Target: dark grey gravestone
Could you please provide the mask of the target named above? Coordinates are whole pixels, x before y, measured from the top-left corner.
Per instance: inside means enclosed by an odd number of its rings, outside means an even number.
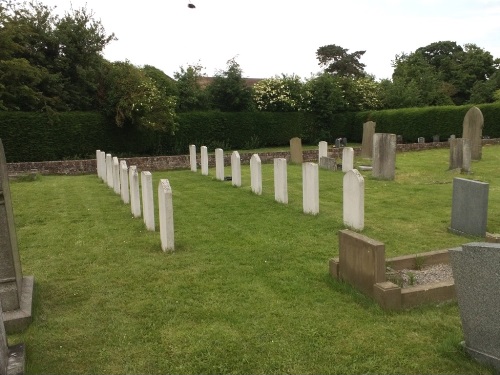
[[[486,236],[489,185],[488,183],[460,178],[454,178],[453,183],[453,190],[450,232],[461,235],[469,235],[482,237]]]
[[[24,344],[19,344],[9,347],[7,343],[7,339],[3,320],[2,315],[1,302],[0,304],[0,375],[19,375],[24,374],[25,362],[25,349]]]
[[[320,158],[320,162],[319,167],[325,169],[333,171],[336,171],[338,167],[335,159],[330,157],[324,157],[324,156]]]
[[[434,135],[433,138],[433,142],[436,143],[440,142],[440,136],[438,135]]]
[[[0,301],[4,309],[3,318],[8,332],[12,332],[23,330],[31,320],[31,308],[33,281],[33,277],[23,278],[18,248],[10,191],[6,160],[2,141],[0,140]],[[15,325],[18,328],[12,329]],[[29,306],[25,305],[29,302]]]
[[[482,130],[484,126],[484,119],[483,115],[481,111],[478,107],[473,107],[469,109],[464,118],[463,125],[463,133],[462,138],[469,139],[470,143],[472,160],[481,160],[482,154]]]
[[[500,279],[500,244],[494,243],[477,242],[465,244],[460,248],[452,248],[449,252],[462,326],[465,342],[463,343],[467,352],[477,361],[486,365],[492,366],[500,373],[500,322],[499,318],[500,306],[500,295],[499,291]]]
[[[395,176],[396,146],[396,134],[380,133],[375,133],[373,137],[373,150],[372,173],[373,177],[377,179],[394,180]]]
[[[449,140],[450,147],[449,170],[460,168],[462,172],[470,173],[471,159],[471,152],[470,143],[468,139],[460,138],[454,138]]]
[[[418,143],[425,143],[425,138],[423,137],[419,137],[418,139]]]
[[[335,147],[338,148],[342,147],[342,138],[336,138],[335,141]]]
[[[345,147],[347,146],[347,138],[343,137],[345,138],[342,138],[342,146]]]
[[[397,135],[397,144],[402,144],[403,142],[403,136],[401,135]]]

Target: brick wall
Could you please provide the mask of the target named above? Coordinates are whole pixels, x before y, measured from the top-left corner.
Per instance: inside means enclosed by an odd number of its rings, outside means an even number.
[[[33,173],[49,175],[67,175],[90,174],[97,173],[96,166],[96,159],[88,159],[86,160],[72,160],[37,162],[7,163],[8,174],[12,176]],[[190,169],[189,159],[189,155],[178,155],[176,156],[165,156],[122,158],[119,160],[125,160],[128,166],[135,165],[141,170],[155,171],[159,170]],[[434,143],[425,143],[397,144],[397,152],[419,151],[440,148],[449,148],[449,142],[436,142]],[[290,159],[290,154],[287,150],[286,152],[274,152],[258,153],[262,163],[272,163],[274,158],[283,158]],[[302,159],[306,162],[318,162],[318,150],[304,150]],[[330,146],[328,150],[328,155],[335,158],[342,158],[342,149],[334,148]],[[248,164],[252,155],[251,153],[240,153],[241,163]],[[500,138],[494,139],[483,140],[483,145],[488,144],[500,144]],[[231,154],[224,154],[224,161],[225,165],[230,165]],[[209,166],[215,166],[215,157],[212,153],[209,157]],[[360,155],[361,149],[358,147],[353,149],[356,157]],[[200,156],[198,152],[198,165],[200,161]]]

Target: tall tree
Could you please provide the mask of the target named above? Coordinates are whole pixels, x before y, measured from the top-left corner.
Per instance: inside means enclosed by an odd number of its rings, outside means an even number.
[[[178,112],[183,112],[197,110],[207,110],[209,107],[207,92],[200,84],[200,80],[203,76],[202,72],[203,68],[200,64],[190,65],[185,68],[180,66],[180,70],[174,73],[174,77],[176,81],[177,91],[178,95],[177,108]]]
[[[318,48],[316,52],[316,56],[319,61],[320,67],[324,68],[324,71],[335,75],[346,77],[362,77],[366,74],[364,70],[365,65],[359,61],[366,51],[356,51],[352,53],[348,53],[348,49],[343,48],[334,44],[323,46]]]
[[[262,111],[277,112],[289,112],[301,110],[303,108],[304,90],[304,84],[298,76],[294,75],[288,76],[283,74],[281,77],[277,76],[273,78],[265,79],[258,82],[253,86],[253,99],[258,110]]]

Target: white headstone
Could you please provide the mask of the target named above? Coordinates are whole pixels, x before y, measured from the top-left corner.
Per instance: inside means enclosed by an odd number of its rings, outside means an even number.
[[[253,154],[250,160],[251,182],[251,188],[252,192],[258,195],[262,195],[262,179],[261,160],[258,154]]]
[[[223,150],[220,148],[216,148],[215,150],[215,154],[216,174],[216,179],[222,181],[224,181],[224,161]]]
[[[147,230],[151,231],[155,231],[154,203],[153,191],[152,178],[152,174],[148,171],[142,171],[141,174],[142,196],[143,215],[143,219]]]
[[[189,151],[190,165],[191,171],[195,172],[197,171],[196,158],[196,145],[189,145]]]
[[[354,167],[354,151],[352,147],[346,147],[343,149],[342,158],[342,170],[343,172],[347,172],[353,169]]]
[[[202,175],[208,175],[208,151],[206,146],[201,146],[201,171]]]
[[[314,163],[307,162],[302,164],[303,196],[303,212],[307,214],[311,214],[315,215],[319,213],[319,185],[318,164]]]
[[[113,179],[113,162],[112,155],[110,154],[106,154],[106,180],[108,187],[113,188],[114,184]]]
[[[136,166],[130,166],[129,171],[130,198],[131,210],[132,215],[136,218],[141,217],[141,205],[139,181],[138,172]]]
[[[128,204],[130,200],[129,189],[129,182],[128,169],[127,164],[125,160],[121,160],[120,163],[120,193],[122,201],[126,204]]]
[[[158,188],[159,216],[161,247],[163,251],[174,251],[174,228],[173,211],[172,190],[168,179],[161,179]]]
[[[101,174],[101,178],[103,182],[107,182],[107,174],[106,159],[106,155],[104,151],[101,151],[100,154],[100,160]]]
[[[100,179],[102,176],[101,170],[100,159],[101,152],[100,150],[96,150],[96,164],[97,174]]]
[[[237,187],[241,187],[241,160],[238,151],[233,151],[231,158],[231,169],[232,177],[231,175],[232,181],[232,185]]]
[[[328,143],[325,141],[320,141],[318,145],[318,164],[320,161],[322,156],[323,157],[327,157],[328,147]]]
[[[274,158],[274,183],[275,199],[277,202],[287,204],[288,202],[287,179],[287,160],[284,158]]]
[[[120,168],[119,161],[117,157],[113,157],[113,188],[115,193],[119,195],[120,195]]]
[[[343,179],[343,220],[345,225],[356,230],[362,230],[364,227],[364,179],[357,169],[352,169],[346,172]]]

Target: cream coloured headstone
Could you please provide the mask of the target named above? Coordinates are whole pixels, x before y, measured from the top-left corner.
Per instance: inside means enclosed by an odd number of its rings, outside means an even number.
[[[373,152],[373,137],[375,133],[376,123],[372,121],[369,121],[365,123],[364,122],[363,127],[362,143],[361,152],[361,157],[366,158],[372,158]]]
[[[141,174],[142,201],[143,213],[143,219],[147,230],[151,231],[155,231],[154,203],[153,191],[152,178],[152,174],[148,171],[142,171]]]
[[[322,156],[323,157],[327,157],[328,149],[328,143],[325,141],[320,141],[318,145],[318,164],[320,161]]]
[[[129,171],[130,198],[131,210],[132,215],[136,218],[141,217],[141,203],[140,190],[139,177],[137,169],[137,166],[133,165],[135,166],[130,166]]]
[[[120,195],[120,168],[119,161],[117,157],[113,157],[113,189],[116,194]]]
[[[300,164],[303,162],[303,158],[302,147],[301,139],[297,137],[293,137],[295,138],[290,139],[290,155],[291,155],[290,159],[291,163]]]
[[[196,158],[196,145],[189,145],[189,155],[190,165],[191,171],[195,172],[197,171]]]
[[[125,160],[120,160],[120,193],[122,201],[126,204],[128,204],[130,200],[129,185],[129,180],[128,169],[127,164]]]
[[[275,199],[277,202],[287,204],[288,202],[287,177],[287,160],[284,158],[274,158],[274,181]]]
[[[314,163],[307,162],[302,164],[302,173],[303,195],[303,212],[307,214],[311,214],[315,215],[319,213],[319,183],[318,164]]]
[[[240,187],[241,185],[241,160],[238,151],[233,151],[232,155],[231,156],[231,171],[232,175],[231,177],[233,186]]]
[[[113,170],[113,159],[111,154],[106,154],[106,180],[108,187],[112,188],[114,187]]]
[[[174,226],[173,207],[172,190],[168,179],[161,179],[158,188],[159,217],[161,247],[163,251],[174,251]]]
[[[216,148],[215,150],[215,154],[216,174],[216,179],[222,181],[224,181],[224,159],[223,150],[220,148]]]
[[[364,227],[364,179],[357,169],[351,169],[345,173],[343,180],[343,220],[345,225],[356,230],[362,230]]]
[[[352,147],[345,147],[344,149],[343,147],[342,160],[342,170],[343,172],[347,172],[353,169],[354,167],[354,151]]]
[[[258,154],[253,154],[250,160],[251,182],[251,188],[252,192],[258,195],[262,195],[262,173],[261,160]]]
[[[206,146],[201,146],[201,174],[204,175],[208,175],[208,151]]]

